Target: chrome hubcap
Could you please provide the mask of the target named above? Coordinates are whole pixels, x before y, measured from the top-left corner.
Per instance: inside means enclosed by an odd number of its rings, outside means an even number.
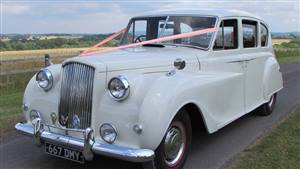
[[[183,125],[179,122],[175,122],[169,129],[166,135],[164,145],[165,161],[168,166],[173,167],[177,165],[180,161],[184,153],[186,138],[185,132]]]

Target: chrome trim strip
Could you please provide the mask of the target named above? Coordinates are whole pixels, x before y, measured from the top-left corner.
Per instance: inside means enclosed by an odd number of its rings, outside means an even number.
[[[237,60],[230,61],[226,63],[233,63],[246,62],[251,61],[256,59],[254,58],[249,59]]]
[[[255,58],[250,58],[252,59],[247,59],[245,60],[246,62],[251,61],[257,59]]]
[[[238,63],[246,61],[244,60],[236,60],[232,61],[228,61],[227,63]]]
[[[61,126],[51,125],[41,123],[46,127],[47,127],[50,132],[52,127],[53,128],[66,131],[69,132],[67,131],[75,132],[79,132],[83,133],[86,131],[82,129],[65,128]]]
[[[148,162],[153,160],[155,155],[153,150],[147,149],[138,149],[109,144],[105,143],[101,143],[94,141],[92,134],[92,130],[89,128],[87,128],[84,133],[85,137],[84,139],[75,138],[70,136],[63,135],[49,132],[42,129],[39,131],[40,135],[40,141],[45,141],[50,143],[54,143],[62,146],[71,148],[82,151],[86,160],[91,160],[91,155],[96,154],[106,156],[122,160],[133,162]],[[33,125],[29,124],[17,123],[15,126],[16,130],[21,133],[30,136],[34,136],[34,129]]]

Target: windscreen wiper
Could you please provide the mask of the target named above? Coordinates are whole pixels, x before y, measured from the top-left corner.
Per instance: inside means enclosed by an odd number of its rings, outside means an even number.
[[[143,47],[153,47],[164,48],[165,46],[161,44],[158,44],[155,43],[151,44],[144,44]]]

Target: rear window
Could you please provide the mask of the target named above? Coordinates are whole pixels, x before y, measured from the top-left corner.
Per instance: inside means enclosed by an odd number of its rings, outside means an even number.
[[[260,24],[260,31],[261,29],[260,33],[261,32],[260,34],[261,38],[260,36],[261,40],[261,46],[263,47],[267,46],[268,40],[268,31],[267,27],[263,24]]]
[[[242,22],[243,39],[243,46],[244,48],[248,48],[257,47],[257,23],[256,21],[244,20]]]

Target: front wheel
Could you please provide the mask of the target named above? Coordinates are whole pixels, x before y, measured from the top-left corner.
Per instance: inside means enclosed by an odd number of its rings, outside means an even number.
[[[272,95],[269,101],[261,106],[259,110],[259,115],[266,116],[271,114],[274,110],[277,97],[277,94],[273,94],[275,95]]]
[[[155,152],[155,156],[154,165],[157,169],[182,169],[189,154],[190,153],[192,136],[192,128],[190,119],[188,114],[185,110],[181,110],[175,117],[171,124],[170,125],[164,137],[164,138]]]

